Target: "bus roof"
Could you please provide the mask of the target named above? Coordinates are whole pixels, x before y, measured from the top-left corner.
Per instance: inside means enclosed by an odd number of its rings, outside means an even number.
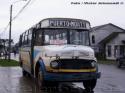
[[[23,33],[26,33],[28,31],[29,32],[33,30],[34,28],[38,29],[43,28],[62,28],[77,29],[86,29],[86,30],[90,29],[90,22],[86,20],[79,19],[73,18],[48,18],[41,20],[41,21],[30,28]]]
[[[79,29],[90,29],[90,25],[89,21],[80,19],[70,18],[48,18],[41,20],[41,21],[33,27],[38,28],[64,28]]]

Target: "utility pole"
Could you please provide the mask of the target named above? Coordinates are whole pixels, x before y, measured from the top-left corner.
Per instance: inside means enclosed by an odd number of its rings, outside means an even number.
[[[26,1],[28,0],[17,0],[19,1],[15,1],[12,5],[11,3],[10,10],[10,20],[9,24],[10,22],[9,35],[9,49],[8,47],[9,51],[8,50],[9,53],[8,58],[10,63],[11,55],[11,44],[12,40],[11,39],[11,35],[12,23],[12,14],[13,4],[14,4],[21,1]],[[29,1],[30,2],[32,0]]]
[[[10,63],[11,55],[11,33],[12,21],[12,11],[13,5],[11,5],[10,8],[10,22],[9,35],[9,55],[8,59],[9,57],[9,61]]]

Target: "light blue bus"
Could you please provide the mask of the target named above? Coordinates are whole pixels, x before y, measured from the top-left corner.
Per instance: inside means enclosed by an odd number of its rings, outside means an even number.
[[[88,91],[93,91],[96,85],[97,79],[100,78],[100,72],[98,72],[97,60],[96,60],[93,49],[90,46],[89,32],[91,28],[89,22],[85,20],[69,18],[46,18],[48,19],[44,19],[20,35],[20,52],[19,50],[20,63],[23,70],[23,75],[29,74],[36,78],[39,86],[41,87],[45,84],[49,83],[53,84],[57,84],[60,82],[83,82],[84,88]]]

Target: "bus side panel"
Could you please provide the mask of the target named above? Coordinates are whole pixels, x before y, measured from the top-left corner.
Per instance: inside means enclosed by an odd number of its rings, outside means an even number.
[[[30,48],[26,47],[28,48],[24,47],[26,48],[22,48],[20,52],[20,55],[22,63],[22,69],[29,73],[31,73],[31,62],[30,64],[31,58],[31,53]]]

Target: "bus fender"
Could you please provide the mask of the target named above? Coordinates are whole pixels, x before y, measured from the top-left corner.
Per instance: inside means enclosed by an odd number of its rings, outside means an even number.
[[[44,75],[45,71],[45,67],[44,63],[42,59],[39,59],[36,64],[35,69],[35,77],[37,77],[39,69],[40,67],[40,69]]]

